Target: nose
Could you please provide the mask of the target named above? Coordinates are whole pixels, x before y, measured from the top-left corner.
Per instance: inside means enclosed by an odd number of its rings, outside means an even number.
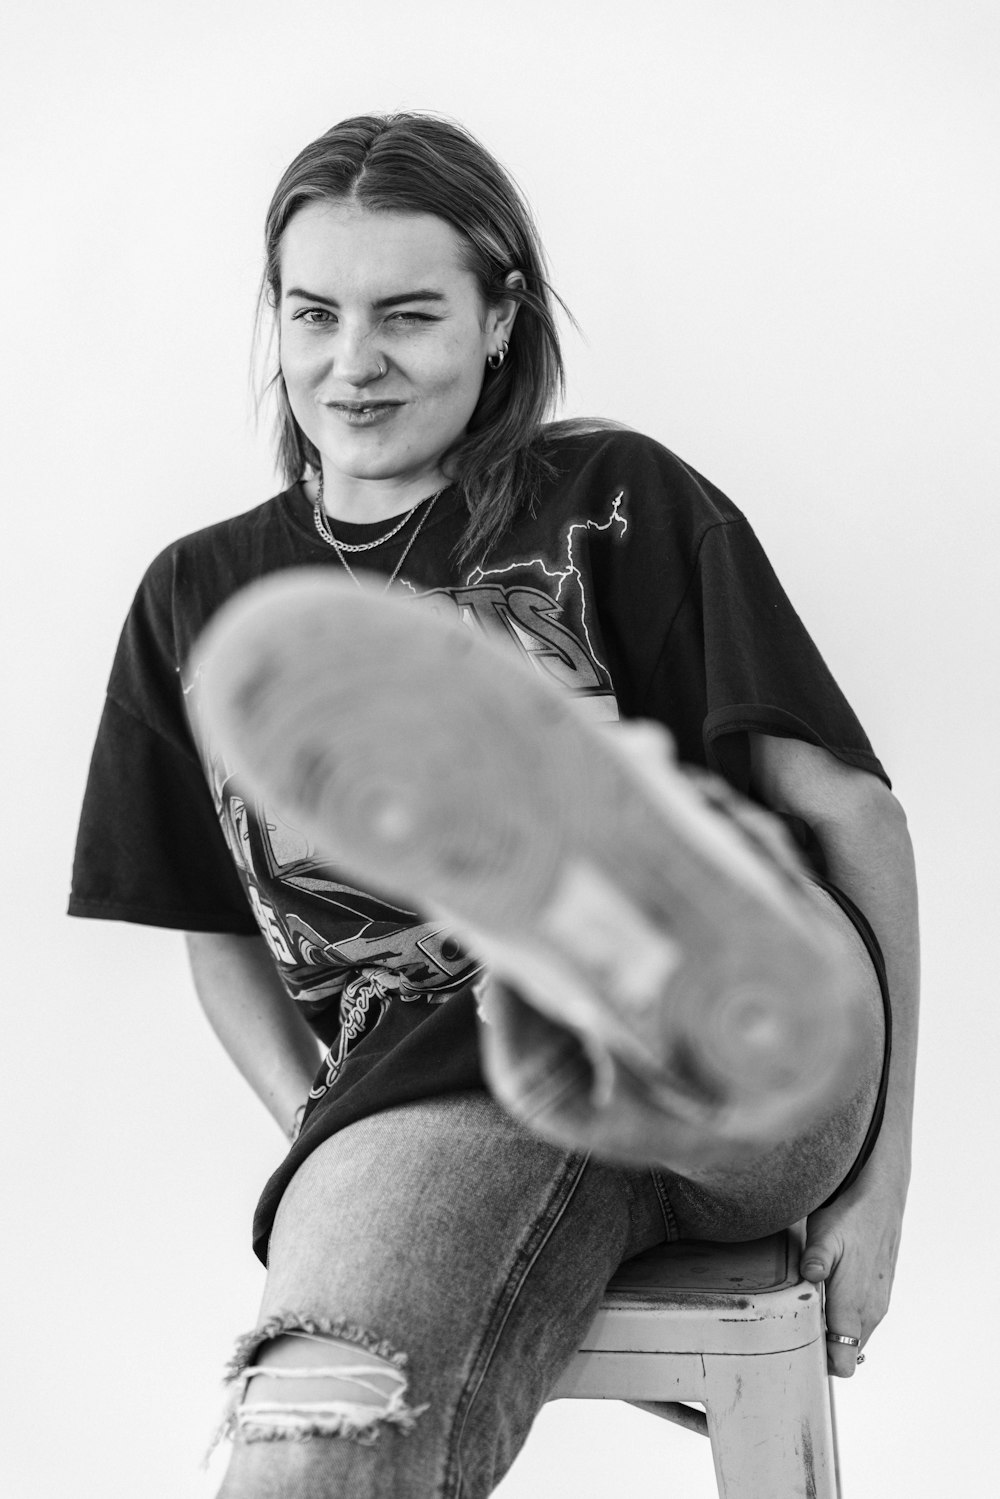
[[[385,361],[380,359],[371,334],[361,330],[353,331],[345,326],[339,330],[333,342],[332,357],[332,375],[338,380],[359,389],[379,379],[385,372]]]

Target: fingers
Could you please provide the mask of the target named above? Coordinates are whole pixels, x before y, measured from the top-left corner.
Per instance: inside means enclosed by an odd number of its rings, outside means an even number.
[[[828,1373],[839,1378],[852,1378],[858,1367],[858,1360],[874,1324],[866,1319],[862,1293],[857,1283],[844,1273],[844,1265],[830,1273],[825,1286],[825,1307],[827,1362]]]
[[[844,1242],[841,1235],[820,1210],[808,1219],[806,1240],[800,1262],[800,1272],[803,1277],[815,1283],[829,1278],[844,1255]]]
[[[802,1277],[813,1283],[819,1283],[826,1280],[832,1272],[833,1264],[833,1257],[829,1254],[825,1255],[815,1251],[809,1251],[803,1258],[800,1264],[800,1273]]]
[[[863,1346],[848,1347],[827,1342],[827,1373],[834,1377],[843,1378],[852,1378],[856,1372],[860,1362],[864,1360]]]
[[[850,1378],[856,1371],[863,1344],[863,1311],[843,1262],[844,1244],[838,1235],[829,1228],[824,1232],[808,1236],[800,1263],[800,1275],[815,1285],[825,1281],[825,1293],[828,1373],[837,1377]],[[856,1340],[848,1343],[837,1339]]]
[[[859,1316],[852,1328],[842,1331],[839,1322],[836,1329],[837,1337],[831,1335],[830,1313],[828,1307],[827,1360],[828,1373],[839,1378],[849,1378],[853,1376],[863,1355],[863,1339],[861,1322]],[[848,1337],[858,1340],[850,1344],[836,1339]]]

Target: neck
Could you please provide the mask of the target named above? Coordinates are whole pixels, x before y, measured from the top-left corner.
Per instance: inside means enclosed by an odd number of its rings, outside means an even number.
[[[406,479],[369,481],[348,479],[325,470],[323,488],[323,510],[332,519],[355,523],[372,523],[393,518],[406,513],[447,485],[448,480],[436,470],[425,475]],[[309,500],[315,503],[320,485],[317,477],[303,482]]]

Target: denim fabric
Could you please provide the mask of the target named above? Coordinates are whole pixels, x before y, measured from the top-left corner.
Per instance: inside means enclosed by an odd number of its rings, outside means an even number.
[[[264,1440],[237,1439],[223,1494],[247,1499],[282,1494],[336,1494],[361,1499],[476,1499],[491,1493],[517,1455],[539,1410],[594,1316],[606,1284],[622,1261],[673,1237],[748,1240],[796,1222],[822,1203],[848,1175],[876,1125],[889,1030],[872,949],[838,907],[846,976],[863,996],[861,1059],[849,1094],[769,1152],[688,1173],[667,1165],[676,1129],[619,1067],[612,1073],[609,1100],[598,1098],[585,1050],[507,990],[496,989],[487,1071],[509,1097],[509,1107],[481,1089],[416,1101],[356,1120],[317,1145],[298,1168],[280,1201],[270,1243],[267,1286],[258,1329],[244,1340],[239,1368],[267,1362],[267,1343],[297,1326],[328,1335],[388,1362],[393,1401],[377,1420],[364,1409],[334,1435]],[[542,1139],[542,1130],[570,1139]]]
[[[240,1495],[282,1491],[267,1486],[321,1468],[330,1492],[356,1499],[404,1499],[408,1496],[477,1499],[492,1492],[525,1441],[533,1419],[592,1319],[606,1284],[621,1261],[672,1236],[657,1173],[608,1166],[537,1139],[506,1113],[488,1093],[476,1091],[418,1102],[357,1121],[323,1143],[301,1166],[281,1201],[272,1238],[261,1324],[280,1317],[332,1323],[358,1344],[395,1360],[407,1377],[406,1405],[417,1414],[407,1425],[382,1424],[371,1444],[326,1435],[303,1441],[236,1442],[230,1475]]]

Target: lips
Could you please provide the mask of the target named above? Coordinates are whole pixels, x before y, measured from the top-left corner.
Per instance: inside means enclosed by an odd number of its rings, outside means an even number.
[[[397,411],[401,410],[404,403],[392,401],[369,402],[354,401],[346,402],[325,403],[331,418],[337,418],[345,428],[352,429],[357,431],[381,427],[388,424]]]
[[[326,402],[327,406],[332,409],[350,412],[358,412],[395,409],[404,403],[397,401],[374,401],[370,402],[354,401],[344,402]]]

